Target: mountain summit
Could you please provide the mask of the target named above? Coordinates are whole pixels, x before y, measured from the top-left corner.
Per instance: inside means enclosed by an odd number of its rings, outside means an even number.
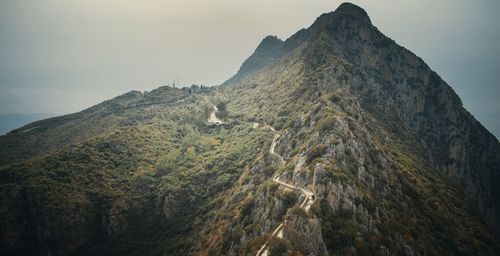
[[[241,66],[236,75],[224,83],[226,84],[230,82],[241,78],[246,75],[250,74],[255,71],[256,71],[267,63],[271,62],[282,54],[284,42],[275,36],[268,36],[263,39],[254,52]]]
[[[243,77],[255,71],[291,51],[302,44],[311,40],[313,44],[323,32],[328,34],[342,32],[344,33],[349,32],[350,40],[357,39],[352,37],[352,33],[363,33],[362,39],[366,40],[366,31],[373,27],[367,13],[361,8],[350,3],[342,3],[335,11],[321,15],[316,20],[309,28],[300,30],[289,38],[284,42],[275,36],[268,36],[263,39],[254,52],[242,65],[236,75],[223,84],[227,84]]]
[[[333,12],[327,13],[320,16],[315,22],[315,24],[337,23],[342,19],[348,18],[353,19],[357,21],[366,23],[371,24],[370,18],[369,17],[365,10],[358,6],[351,3],[343,3]]]
[[[458,96],[424,61],[383,34],[373,25],[364,9],[345,2],[334,12],[321,15],[309,28],[302,29],[284,41],[272,36],[266,37],[242,65],[237,74],[221,85],[209,88],[195,85],[184,88],[161,87],[150,92],[130,92],[75,114],[34,122],[0,137],[0,230],[2,255],[361,255],[497,255],[499,250],[500,198],[500,142],[464,109]]]

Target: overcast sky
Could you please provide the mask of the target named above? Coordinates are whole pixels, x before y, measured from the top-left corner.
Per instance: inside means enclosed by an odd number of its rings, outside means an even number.
[[[62,114],[75,112],[131,90],[149,90],[171,82],[178,77],[182,85],[200,84],[213,85],[220,84],[234,74],[246,57],[250,55],[264,36],[273,35],[285,39],[301,28],[307,27],[322,13],[333,11],[342,1],[311,0],[102,0],[0,0],[0,114],[40,112]],[[499,137],[500,131],[500,0],[469,1],[465,0],[427,0],[411,1],[391,0],[352,1],[365,9],[373,22],[382,32],[421,57],[449,83],[461,97],[465,107]]]

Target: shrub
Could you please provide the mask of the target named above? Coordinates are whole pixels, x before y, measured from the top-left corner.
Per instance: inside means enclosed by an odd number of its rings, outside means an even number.
[[[196,158],[196,152],[194,148],[195,147],[190,147],[186,149],[185,155],[185,159],[190,161],[194,161]]]
[[[273,237],[269,242],[269,247],[270,255],[279,255],[286,254],[290,249],[291,251],[291,245],[289,241],[275,237]]]
[[[314,146],[313,146],[311,150],[309,152],[306,159],[306,164],[308,164],[309,165],[312,161],[321,156],[326,152],[327,147],[323,144],[319,144]]]
[[[229,113],[226,107],[226,103],[222,102],[218,103],[217,106],[216,106],[218,110],[216,114],[218,118],[223,119],[221,120],[226,120],[229,115]]]
[[[241,205],[241,212],[243,216],[247,216],[249,215],[251,211],[254,206],[255,200],[253,196],[251,196],[244,199]]]
[[[262,169],[263,171],[263,175],[264,173],[265,177],[270,177],[274,174],[275,170],[271,165],[268,165]]]
[[[297,205],[290,209],[290,214],[293,215],[299,216],[306,219],[310,217],[309,216],[307,212],[302,208],[298,205]]]
[[[322,222],[322,233],[326,244],[329,250],[336,252],[339,252],[354,245],[355,240],[357,233],[356,223],[352,219],[353,211],[348,209],[340,209],[335,212],[334,211],[326,200],[323,199],[319,201],[319,210],[315,207],[314,211],[321,220]]]
[[[337,103],[341,102],[342,98],[337,94],[335,93],[331,95],[330,94],[329,99],[330,101],[337,104]]]
[[[287,208],[293,205],[297,202],[298,198],[294,191],[284,191],[282,195],[281,196],[282,199],[284,204],[284,207]]]
[[[274,124],[274,128],[278,130],[281,130],[285,128],[286,126],[287,121],[288,123],[288,118],[286,117],[280,117],[276,120],[275,120]]]
[[[316,126],[319,132],[324,133],[328,131],[331,127],[333,127],[336,121],[334,117],[331,115],[326,115],[317,122]]]

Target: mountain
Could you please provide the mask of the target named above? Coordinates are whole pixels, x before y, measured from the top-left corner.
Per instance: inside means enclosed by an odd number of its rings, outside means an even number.
[[[309,28],[300,30],[284,41],[272,36],[266,37],[233,77],[220,86],[181,88],[161,87],[150,92],[130,92],[75,114],[34,122],[0,137],[0,229],[2,254],[9,255],[387,255],[497,255],[499,250],[500,194],[500,143],[463,106],[458,96],[424,61],[379,32],[363,9],[345,2],[332,12],[321,15]]]
[[[10,114],[0,115],[0,134],[5,134],[10,131],[14,129],[38,120],[44,119],[55,115],[51,114],[43,113],[30,113],[28,114]]]

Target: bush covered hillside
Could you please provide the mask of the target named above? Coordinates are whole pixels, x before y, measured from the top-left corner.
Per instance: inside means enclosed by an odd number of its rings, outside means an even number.
[[[463,108],[460,99],[446,83],[419,58],[384,35],[374,26],[365,11],[354,5],[345,3],[333,12],[321,15],[309,28],[301,30],[284,41],[272,36],[266,37],[235,75],[222,85],[210,87],[191,86],[183,88],[161,87],[150,92],[130,92],[75,114],[34,122],[0,137],[0,229],[1,255],[498,255],[500,218],[500,143]]]

